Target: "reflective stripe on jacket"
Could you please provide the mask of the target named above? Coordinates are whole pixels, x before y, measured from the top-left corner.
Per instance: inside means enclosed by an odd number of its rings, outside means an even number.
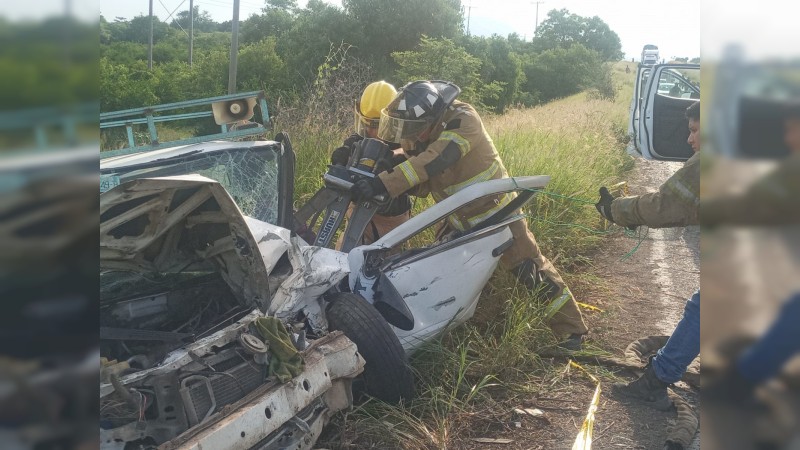
[[[408,160],[395,167],[393,171],[381,173],[379,176],[391,196],[395,197],[413,188],[416,195],[424,196],[429,192],[437,203],[474,183],[508,177],[506,170],[478,114],[471,105],[456,101],[445,114],[443,118],[444,128],[432,137],[425,149],[417,154],[413,154],[407,149]],[[487,197],[475,202],[451,215],[450,222],[453,227],[460,230],[472,227],[509,203],[513,198],[514,194],[501,194]]]

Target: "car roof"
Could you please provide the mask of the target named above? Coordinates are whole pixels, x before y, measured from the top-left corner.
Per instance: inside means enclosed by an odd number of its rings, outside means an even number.
[[[279,144],[274,141],[211,141],[196,144],[192,144],[130,154],[101,159],[100,164],[100,170],[123,168],[129,166],[152,162],[163,159],[169,159],[187,154],[198,153],[209,153],[220,152],[232,149],[238,149],[277,145]]]

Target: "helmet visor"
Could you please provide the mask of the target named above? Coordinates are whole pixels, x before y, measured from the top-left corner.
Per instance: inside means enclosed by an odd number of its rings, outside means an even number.
[[[355,120],[354,129],[357,134],[363,137],[375,137],[379,127],[380,118],[370,118],[361,114],[358,100],[355,104],[354,115]]]
[[[377,137],[385,142],[399,143],[403,140],[410,140],[415,141],[423,131],[427,129],[429,125],[429,121],[423,119],[415,120],[408,120],[389,116],[385,108],[381,113],[380,123]]]

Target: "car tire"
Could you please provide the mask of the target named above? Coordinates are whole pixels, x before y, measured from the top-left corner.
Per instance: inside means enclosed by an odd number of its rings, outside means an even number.
[[[354,386],[356,393],[362,392],[388,403],[397,403],[403,400],[410,401],[414,395],[414,379],[404,351],[398,338],[388,323],[373,306],[360,296],[352,293],[336,293],[328,297],[329,302],[326,311],[330,331],[340,330],[355,343],[365,362],[364,371]]]

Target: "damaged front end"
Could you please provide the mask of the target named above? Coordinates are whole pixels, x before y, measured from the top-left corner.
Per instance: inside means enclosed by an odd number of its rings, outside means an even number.
[[[329,250],[311,247],[285,229],[244,216],[226,190],[217,182],[199,175],[135,179],[101,194],[101,362],[100,409],[101,448],[152,448],[311,448],[330,415],[352,405],[351,380],[363,370],[364,362],[353,343],[340,333],[326,334],[320,295],[348,275],[345,255]],[[305,360],[305,370],[287,383],[279,383],[269,370],[273,358],[267,344],[258,337],[252,322],[266,315],[276,317],[286,325],[293,344]]]

